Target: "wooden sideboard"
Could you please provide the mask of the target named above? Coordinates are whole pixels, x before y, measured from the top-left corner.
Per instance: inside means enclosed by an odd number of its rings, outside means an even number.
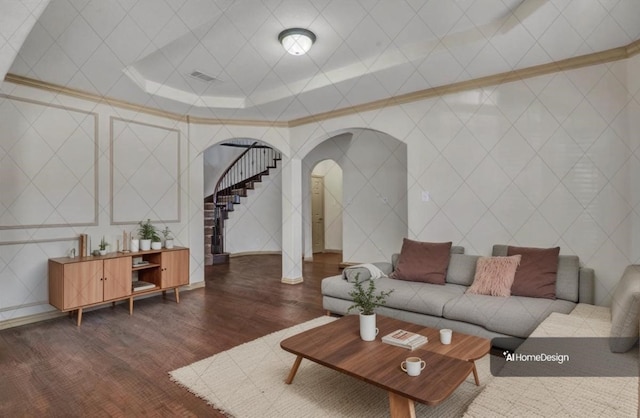
[[[81,325],[83,308],[111,302],[115,305],[116,301],[129,299],[129,313],[133,314],[133,302],[135,297],[161,291],[165,294],[167,290],[174,290],[176,300],[179,304],[179,287],[189,283],[189,248],[176,247],[171,249],[141,251],[134,253],[110,253],[104,256],[49,258],[48,266],[49,288],[49,303],[64,312],[77,312],[77,326]],[[137,275],[137,280],[150,283],[153,287],[142,290],[132,290],[133,279]],[[134,258],[143,260],[141,264],[133,265]]]

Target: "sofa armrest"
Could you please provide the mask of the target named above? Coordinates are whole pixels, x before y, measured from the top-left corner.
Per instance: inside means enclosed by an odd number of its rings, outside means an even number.
[[[578,302],[581,303],[594,304],[595,296],[594,292],[595,290],[595,283],[594,270],[590,268],[580,267],[579,272],[579,297]]]

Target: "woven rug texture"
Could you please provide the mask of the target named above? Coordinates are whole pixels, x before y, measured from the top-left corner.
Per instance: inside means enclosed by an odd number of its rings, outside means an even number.
[[[274,333],[170,372],[171,380],[184,387],[230,417],[244,418],[287,417],[319,417],[389,417],[387,392],[374,386],[304,359],[292,384],[287,386],[284,382],[296,357],[281,349],[279,343],[284,339],[308,329],[328,323],[336,319],[325,316]],[[474,384],[472,375],[443,403],[434,407],[416,403],[416,416],[421,417],[458,417],[463,415],[469,404],[492,378],[489,369],[489,355],[476,362],[481,382],[480,387]]]

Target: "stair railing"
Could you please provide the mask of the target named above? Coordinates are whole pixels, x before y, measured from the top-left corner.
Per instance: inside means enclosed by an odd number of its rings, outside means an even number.
[[[234,203],[239,203],[239,191],[247,188],[248,184],[252,182],[260,181],[261,176],[268,173],[269,168],[275,168],[276,161],[281,159],[281,154],[272,148],[260,145],[255,141],[227,167],[216,184],[212,197],[214,205],[214,219],[213,232],[212,253],[219,254],[224,253],[224,246],[223,231],[225,212],[230,211]]]

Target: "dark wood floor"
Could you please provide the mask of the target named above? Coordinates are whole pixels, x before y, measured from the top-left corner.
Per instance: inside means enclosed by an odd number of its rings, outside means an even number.
[[[230,264],[206,268],[206,288],[181,293],[180,304],[176,304],[172,294],[163,299],[161,295],[135,302],[133,317],[128,316],[127,303],[84,313],[81,327],[77,328],[73,320],[67,317],[0,331],[0,417],[145,416],[220,416],[210,406],[169,380],[168,372],[175,369],[270,333],[314,318],[324,314],[321,306],[320,283],[322,278],[339,273],[340,256],[335,254],[315,256],[315,262],[304,264],[304,284],[298,285],[280,284],[281,272],[280,256],[263,255],[232,258]]]

